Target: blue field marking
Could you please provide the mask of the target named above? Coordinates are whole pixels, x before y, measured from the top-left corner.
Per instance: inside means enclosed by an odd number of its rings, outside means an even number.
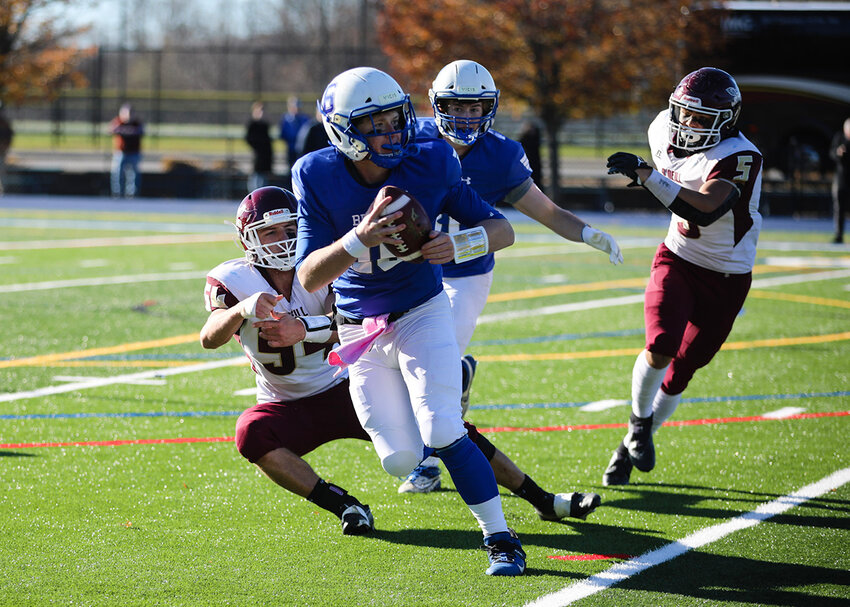
[[[237,411],[207,411],[99,413],[39,414],[25,414],[21,415],[7,414],[0,415],[0,420],[66,419],[101,418],[126,418],[185,417],[213,417],[217,416],[228,417],[241,415],[242,410]],[[799,399],[807,398],[836,397],[850,396],[850,391],[836,391],[832,392],[811,392],[807,393],[731,396],[685,398],[680,403],[701,403]],[[596,401],[586,401],[582,402],[552,403],[516,403],[510,404],[476,405],[469,406],[471,410],[514,410],[533,409],[574,408],[583,406]]]

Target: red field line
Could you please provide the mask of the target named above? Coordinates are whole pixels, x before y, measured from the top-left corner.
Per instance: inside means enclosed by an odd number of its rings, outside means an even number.
[[[98,446],[109,446],[217,442],[232,442],[234,437],[189,437],[165,439],[146,439],[124,440],[57,442],[33,443],[0,443],[0,449],[18,449],[52,447]],[[803,413],[781,418],[758,416],[710,418],[664,422],[663,426],[687,426],[751,422],[772,421],[850,416],[850,411],[839,411],[835,412]],[[617,423],[615,424],[592,424],[534,427],[505,427],[477,428],[481,432],[537,432],[589,430],[620,428],[626,428],[628,423]]]
[[[662,426],[685,426],[764,421],[772,421],[846,416],[850,415],[850,411],[841,411],[837,412],[803,413],[781,418],[776,418],[760,416],[733,417],[721,418],[710,418],[690,420],[672,421],[665,422]],[[560,431],[591,430],[619,428],[627,428],[628,423],[615,423],[613,424],[593,424],[571,425],[536,427],[507,427],[477,428],[481,432],[537,432]]]

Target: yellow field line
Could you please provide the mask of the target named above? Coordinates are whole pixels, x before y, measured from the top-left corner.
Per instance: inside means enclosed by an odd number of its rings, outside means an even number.
[[[199,340],[199,333],[195,333],[141,342],[136,342],[89,350],[49,354],[12,360],[0,361],[0,368],[43,365],[66,360],[121,353],[188,343]]]
[[[511,301],[541,297],[622,288],[628,288],[645,287],[648,281],[648,277],[634,278],[567,285],[562,285],[495,294],[491,294],[487,299],[487,303],[491,303]],[[760,274],[791,269],[800,271],[800,268],[788,268],[781,266],[771,266],[763,265],[754,267],[753,274]]]
[[[795,302],[798,303],[806,303],[827,306],[846,308],[850,309],[850,301],[839,300],[801,295],[771,292],[758,290],[749,292],[749,297]]]
[[[644,287],[649,279],[645,277],[629,279],[606,281],[568,285],[561,285],[506,293],[492,294],[487,299],[487,303],[510,301],[539,297],[564,294],[585,292],[618,288],[633,287]]]
[[[602,350],[583,352],[550,353],[530,354],[525,353],[498,355],[477,355],[476,359],[483,362],[509,362],[532,361],[571,360],[623,356],[636,356],[643,348],[623,348],[625,349]],[[846,340],[850,339],[850,331],[827,335],[794,337],[759,340],[740,342],[726,342],[720,350],[740,350],[765,347],[776,347],[809,344],[825,343]]]

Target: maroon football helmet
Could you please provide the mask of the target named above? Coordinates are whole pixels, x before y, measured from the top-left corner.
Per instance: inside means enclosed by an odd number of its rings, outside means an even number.
[[[722,139],[736,135],[738,131],[736,126],[741,110],[741,93],[734,79],[726,72],[717,68],[705,67],[690,73],[681,80],[669,99],[670,112],[668,133],[670,143],[676,148],[689,152],[693,152],[706,149],[718,144]]]
[[[290,191],[277,187],[269,186],[256,189],[246,196],[238,207],[235,226],[248,261],[255,266],[281,270],[288,270],[294,267],[295,258],[297,223],[297,199]],[[288,238],[279,241],[263,244],[257,231],[278,224],[287,224],[286,231]]]

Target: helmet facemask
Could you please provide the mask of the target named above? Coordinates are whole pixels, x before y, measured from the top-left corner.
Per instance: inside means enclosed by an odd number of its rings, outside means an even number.
[[[670,98],[670,114],[668,126],[669,140],[673,146],[684,151],[692,152],[710,148],[718,144],[723,137],[724,132],[733,120],[733,111],[729,109],[716,109],[702,106],[699,99],[689,100],[684,98],[678,100]],[[698,122],[694,120],[688,125],[682,123],[682,110],[699,118]]]
[[[413,148],[411,145],[414,140],[416,119],[412,105],[407,98],[402,105],[351,116],[347,119],[348,127],[342,132],[351,138],[363,143],[369,152],[366,157],[379,167],[386,168],[392,168],[398,165],[402,159],[410,155]],[[394,111],[397,113],[398,125],[391,130],[380,132],[376,125],[376,116]],[[374,149],[370,140],[379,137],[385,137],[391,141],[397,138],[398,143],[384,143],[379,147],[383,150],[380,154]]]
[[[435,119],[439,131],[445,138],[457,144],[467,146],[471,145],[491,128],[495,116],[498,100],[495,96],[485,97],[465,97],[454,95],[441,95],[435,97],[433,104]],[[452,102],[465,103],[481,102],[483,109],[482,116],[476,117],[456,116],[450,113],[449,107]]]
[[[246,259],[254,266],[285,271],[294,268],[296,257],[297,228],[296,217],[289,209],[277,209],[265,213],[262,219],[245,225],[239,232],[241,242],[245,250]],[[260,233],[263,228],[284,224],[287,238],[272,242],[262,243]]]

